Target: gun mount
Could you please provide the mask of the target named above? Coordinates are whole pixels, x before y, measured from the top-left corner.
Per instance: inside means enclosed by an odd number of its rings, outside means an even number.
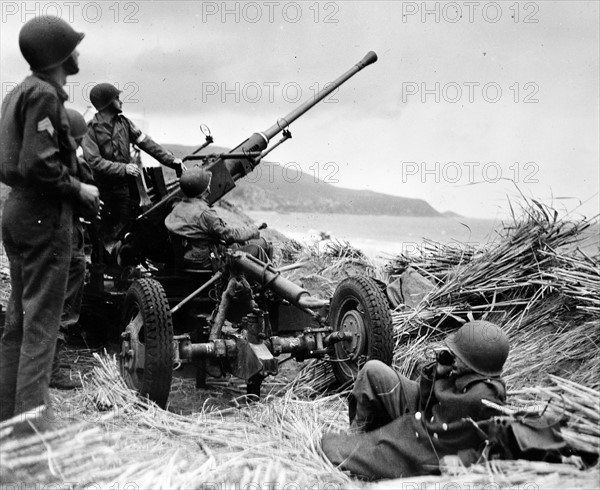
[[[196,161],[212,173],[209,204],[213,204],[223,197],[235,187],[235,182],[247,175],[258,165],[263,158],[290,137],[289,126],[308,111],[364,68],[377,61],[377,55],[371,51],[352,67],[284,117],[280,118],[271,126],[264,131],[255,133],[233,149],[210,160],[204,155],[197,154],[214,141],[208,130],[203,128],[207,141],[184,159],[184,163]],[[121,233],[121,238],[115,253],[121,266],[138,266],[146,259],[166,263],[171,261],[172,254],[167,233],[162,224],[174,200],[181,196],[178,186],[174,182],[169,186],[165,185],[161,175],[155,173],[151,179],[153,188],[157,190],[154,194],[156,203],[144,212]],[[269,148],[269,144],[278,133],[283,133],[283,137]]]
[[[278,372],[277,356],[289,355],[298,360],[317,358],[330,360],[339,383],[352,383],[361,364],[368,359],[378,359],[391,364],[393,348],[391,317],[385,292],[373,278],[362,276],[350,277],[341,282],[331,298],[319,298],[284,277],[281,270],[244,252],[227,249],[213,270],[200,270],[184,261],[179,240],[167,232],[164,220],[179,192],[177,182],[165,184],[161,168],[146,169],[146,181],[152,205],[124,230],[114,252],[119,272],[112,286],[101,269],[91,272],[92,279],[86,287],[83,316],[86,322],[85,310],[98,314],[112,308],[119,320],[121,373],[129,386],[163,406],[168,402],[173,367],[187,364],[195,367],[197,386],[205,385],[207,374],[218,376],[229,373],[246,380],[249,394],[259,395],[262,379]],[[214,203],[235,187],[235,183],[254,169],[266,155],[289,137],[289,125],[350,78],[378,58],[371,51],[358,63],[317,94],[264,131],[255,133],[231,151],[210,159],[197,153],[212,142],[212,136],[205,130],[206,143],[184,158],[184,162],[197,161],[212,174],[210,202]],[[269,143],[278,133],[284,133],[281,139],[269,148]]]

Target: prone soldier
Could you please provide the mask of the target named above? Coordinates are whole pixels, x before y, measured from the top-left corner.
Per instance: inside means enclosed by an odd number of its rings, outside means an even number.
[[[322,448],[327,457],[340,468],[367,479],[395,478],[437,473],[439,466],[439,459],[445,455],[468,454],[482,444],[481,436],[471,421],[485,420],[499,414],[495,410],[484,405],[481,400],[485,399],[496,404],[503,404],[506,397],[505,384],[500,376],[509,351],[508,338],[497,325],[486,321],[471,321],[446,338],[447,349],[438,354],[437,361],[424,366],[417,381],[411,381],[380,361],[368,361],[358,374],[352,393],[349,406],[352,434],[324,434]]]

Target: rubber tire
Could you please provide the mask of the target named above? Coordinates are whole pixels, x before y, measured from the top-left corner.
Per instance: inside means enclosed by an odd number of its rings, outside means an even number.
[[[360,315],[366,336],[366,340],[363,344],[361,351],[355,354],[360,358],[355,361],[342,362],[337,360],[331,364],[336,380],[342,385],[353,381],[358,373],[361,357],[365,360],[379,360],[390,366],[393,360],[394,342],[392,319],[387,297],[378,283],[372,278],[360,275],[346,278],[338,285],[332,299],[329,316],[331,325],[335,331],[341,330],[341,324],[345,316],[352,310]],[[345,349],[346,341],[334,345],[337,359]]]
[[[134,281],[128,290],[125,298],[121,325],[123,332],[132,319],[137,316],[137,312],[141,312],[143,321],[143,335],[145,347],[144,370],[141,382],[136,386],[122,362],[120,362],[121,373],[129,387],[137,391],[140,395],[153,401],[162,408],[166,407],[171,387],[173,368],[173,324],[169,305],[166,294],[161,284],[153,279],[144,278]]]

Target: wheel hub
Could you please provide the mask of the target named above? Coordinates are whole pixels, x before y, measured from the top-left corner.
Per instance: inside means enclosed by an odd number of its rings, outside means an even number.
[[[351,335],[350,339],[340,343],[345,353],[345,357],[355,361],[363,353],[366,346],[366,338],[364,321],[361,314],[356,310],[350,310],[345,313],[341,320],[340,327],[340,331]]]
[[[122,366],[129,373],[135,385],[139,374],[143,372],[145,361],[145,347],[144,343],[140,341],[140,333],[143,327],[143,319],[140,312],[130,321],[125,330],[121,335],[122,340],[120,357]]]

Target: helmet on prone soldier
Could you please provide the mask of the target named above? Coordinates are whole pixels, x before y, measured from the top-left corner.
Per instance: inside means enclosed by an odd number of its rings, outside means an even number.
[[[90,100],[95,108],[99,111],[103,110],[111,104],[111,102],[117,98],[121,92],[120,90],[113,85],[109,83],[99,83],[92,88],[90,92]]]
[[[44,71],[58,66],[71,58],[76,48],[85,35],[75,31],[68,22],[58,17],[50,16],[40,16],[30,20],[23,25],[19,34],[19,45],[22,55],[29,64],[32,71]],[[71,70],[78,70],[75,60],[75,66]],[[69,74],[77,73],[73,71]]]
[[[210,172],[199,167],[194,167],[184,172],[180,179],[179,184],[182,191],[188,198],[200,196],[209,187],[212,175]]]
[[[445,343],[458,358],[467,366],[475,372],[487,376],[500,376],[509,352],[509,344],[507,336],[500,327],[488,321],[479,320],[466,323],[457,331],[446,338]]]

